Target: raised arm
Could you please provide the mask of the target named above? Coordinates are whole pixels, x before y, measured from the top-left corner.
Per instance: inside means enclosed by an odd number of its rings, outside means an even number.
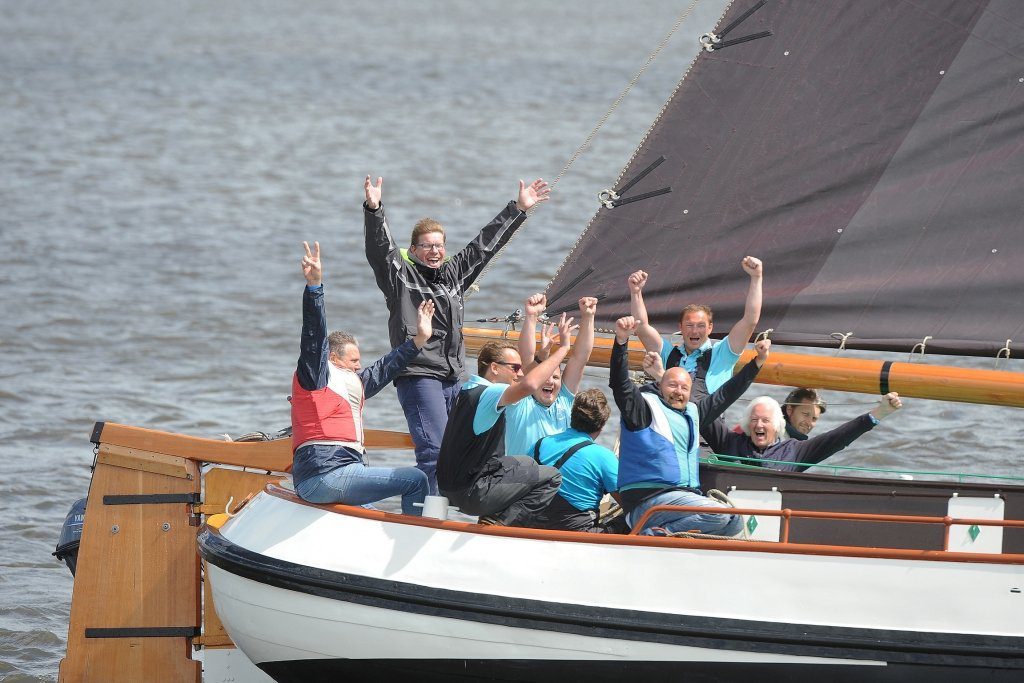
[[[875,427],[877,422],[903,407],[897,392],[892,392],[882,397],[878,406],[868,413],[853,419],[827,432],[796,443],[794,447],[794,463],[802,466],[794,467],[794,471],[802,471],[808,467],[818,463],[850,445],[855,440]]]
[[[609,385],[613,394],[613,398],[620,412],[624,425],[633,432],[650,425],[652,418],[650,408],[629,376],[628,340],[638,325],[632,315],[617,319],[615,330],[615,343],[611,352]]]
[[[424,300],[419,306],[417,312],[417,334],[400,345],[358,373],[364,387],[364,394],[367,399],[375,395],[385,386],[394,380],[398,375],[428,342],[432,334],[432,317],[436,308],[432,300]]]
[[[365,250],[367,260],[373,271],[378,288],[387,296],[393,292],[392,270],[388,264],[389,256],[396,252],[396,245],[391,234],[381,202],[383,178],[378,176],[376,184],[371,183],[371,178],[368,174],[364,181],[365,202],[363,206]]]
[[[314,250],[310,249],[308,242],[303,242],[305,253],[301,261],[301,268],[306,281],[303,297],[303,319],[300,343],[300,354],[296,370],[298,382],[302,388],[311,391],[327,386],[329,373],[328,367],[329,347],[327,336],[327,326],[323,300],[322,271],[319,242],[314,242]]]
[[[571,334],[572,318],[568,318],[563,314],[559,323],[559,348],[552,352],[550,356],[530,370],[524,377],[514,384],[509,385],[504,391],[498,403],[499,407],[511,405],[528,396],[539,389],[551,376],[569,352],[571,347]]]
[[[536,364],[535,358],[536,354],[536,328],[539,317],[546,309],[546,295],[538,293],[530,296],[526,301],[524,307],[524,320],[517,347],[523,367],[525,373]]]
[[[716,391],[697,402],[702,432],[705,424],[713,422],[747,390],[768,358],[771,344],[770,340],[760,340],[755,346],[758,355],[727,381]]]
[[[562,378],[563,385],[575,394],[578,390],[581,380],[594,346],[594,333],[597,299],[593,297],[584,297],[579,300],[579,308],[581,320],[573,352],[566,365]]]
[[[730,349],[736,354],[740,354],[744,349],[760,318],[762,302],[763,263],[755,257],[747,256],[742,261],[743,270],[750,276],[743,317],[732,327],[728,335]]]
[[[637,322],[636,334],[646,350],[660,353],[662,348],[662,339],[659,333],[649,322],[646,307],[643,299],[642,290],[648,279],[648,275],[645,271],[639,270],[631,274],[627,279],[630,296],[631,315]]]
[[[513,202],[509,202],[503,210],[482,229],[475,239],[453,257],[444,267],[453,271],[463,290],[471,286],[486,265],[510,239],[526,219],[526,211],[549,198],[550,190],[547,183],[540,178],[527,185],[520,179],[517,199]]]

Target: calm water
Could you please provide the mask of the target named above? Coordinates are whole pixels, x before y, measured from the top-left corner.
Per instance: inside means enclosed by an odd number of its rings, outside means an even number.
[[[362,177],[384,175],[384,200],[398,235],[424,214],[444,221],[452,243],[463,243],[513,195],[518,178],[554,178],[686,5],[678,2],[391,2],[378,4],[313,2],[43,3],[7,0],[0,13],[0,387],[0,680],[53,682],[64,645],[72,584],[70,574],[50,556],[68,505],[87,491],[93,421],[106,420],[204,436],[280,428],[288,423],[287,393],[297,351],[302,281],[298,268],[301,240],[320,240],[323,249],[330,323],[359,333],[366,357],[386,352],[384,301],[374,285],[361,248]],[[468,307],[468,318],[504,315],[546,283],[593,212],[595,192],[610,185],[679,77],[688,48],[678,36],[490,273]],[[907,410],[834,460],[845,463],[1015,473],[1022,431],[1015,410],[910,401]],[[368,421],[373,427],[405,429],[391,389],[369,404]],[[836,403],[823,419],[825,428],[862,411],[871,397],[832,393]],[[680,31],[686,40],[711,27],[706,19]],[[408,452],[378,456],[376,462],[411,462]],[[590,383],[605,383],[595,370]]]

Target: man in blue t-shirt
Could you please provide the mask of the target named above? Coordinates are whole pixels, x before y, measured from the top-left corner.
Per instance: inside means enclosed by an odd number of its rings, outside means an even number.
[[[692,304],[683,308],[680,317],[681,344],[675,346],[667,336],[663,338],[649,322],[641,291],[649,278],[645,271],[635,271],[627,280],[630,292],[632,317],[638,321],[637,335],[647,350],[659,353],[666,370],[679,366],[686,369],[692,380],[692,400],[696,401],[714,392],[732,376],[733,369],[759,320],[761,310],[763,265],[759,259],[747,255],[742,262],[742,268],[750,278],[743,316],[722,340],[713,343],[709,338],[713,330],[713,313],[710,307],[702,304]]]
[[[535,517],[532,525],[538,528],[596,532],[605,531],[597,523],[599,504],[605,494],[617,491],[618,459],[614,453],[594,441],[601,432],[611,413],[608,403],[603,393],[597,389],[588,389],[577,394],[572,405],[570,428],[564,432],[542,438],[535,445],[533,455],[539,464],[555,467],[562,473],[562,483],[558,492],[546,509]]]
[[[462,387],[455,401],[442,439],[437,469],[439,491],[465,514],[478,515],[480,524],[527,526],[533,516],[545,508],[556,493],[561,481],[560,473],[554,468],[539,465],[530,457],[505,455],[506,408],[530,397],[546,380],[568,354],[571,344],[570,324],[563,319],[559,326],[559,347],[544,361],[524,375],[519,353],[509,342],[492,341],[482,346],[477,359],[478,374],[471,377]]]
[[[535,444],[540,438],[565,431],[569,426],[573,401],[594,345],[594,327],[597,299],[593,297],[584,297],[579,300],[580,326],[573,345],[572,353],[564,368],[556,368],[544,384],[528,398],[508,407],[506,411],[505,452],[510,455],[531,455]],[[535,330],[539,318],[546,308],[545,294],[534,294],[525,301],[525,319],[517,347],[526,373],[550,354],[555,324],[550,323],[543,326],[540,354],[536,350]]]

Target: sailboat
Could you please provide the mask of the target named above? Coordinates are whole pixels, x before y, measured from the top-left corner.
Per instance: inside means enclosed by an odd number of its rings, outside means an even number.
[[[703,486],[727,491],[746,521],[743,539],[641,537],[485,527],[437,516],[422,518],[300,500],[279,475],[291,458],[287,442],[225,443],[103,423],[94,432],[97,460],[84,526],[69,639],[61,680],[83,680],[101,656],[118,660],[117,639],[134,638],[168,680],[193,680],[198,673],[184,646],[236,647],[276,682],[405,675],[427,680],[477,679],[520,680],[651,678],[709,680],[953,681],[976,676],[993,681],[1020,681],[1024,670],[1024,487],[1013,481],[965,483],[787,473],[710,463],[701,468]],[[625,276],[641,266],[652,275],[646,298],[653,323],[667,330],[695,292],[725,320],[742,315],[733,285],[739,257],[754,252],[772,265],[761,325],[782,345],[1015,358],[1022,352],[1016,264],[1021,262],[1024,71],[1024,12],[1011,0],[834,3],[734,0],[699,39],[679,85],[616,182],[600,190],[601,205],[547,288],[550,313],[569,308],[582,295],[598,295],[603,327],[628,310]],[[763,373],[768,381],[1023,405],[1020,378],[998,371],[923,370],[924,365],[883,361],[862,368],[847,360],[779,353]],[[100,600],[118,579],[146,586],[146,598],[111,607],[99,629],[86,596]],[[160,549],[156,560],[133,558],[111,576],[96,558],[123,551],[121,533]],[[172,572],[179,601],[157,583],[175,557],[187,565]],[[368,446],[406,446],[407,436],[369,434]],[[203,474],[202,462],[257,468],[257,472],[216,468]],[[467,332],[469,347],[504,330]],[[206,578],[200,590],[196,532]]]

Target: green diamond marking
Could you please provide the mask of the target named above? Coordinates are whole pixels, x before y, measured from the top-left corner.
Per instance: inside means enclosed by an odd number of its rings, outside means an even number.
[[[972,542],[976,541],[977,538],[980,534],[980,530],[979,526],[975,524],[970,526],[968,530],[968,533],[971,538]]]
[[[750,516],[746,525],[749,533],[753,533],[757,527],[758,523],[755,516]]]

